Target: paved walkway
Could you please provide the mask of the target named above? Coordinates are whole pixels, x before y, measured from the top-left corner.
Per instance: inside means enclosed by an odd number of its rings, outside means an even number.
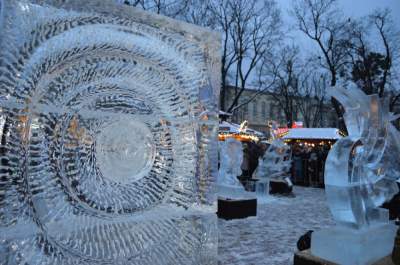
[[[296,243],[299,237],[308,230],[317,230],[325,227],[335,225],[329,212],[324,194],[324,190],[320,189],[299,187],[295,186],[294,191],[296,197],[292,198],[282,197],[274,197],[275,201],[265,204],[258,205],[258,216],[245,219],[227,221],[220,219],[219,224],[220,235],[219,244],[219,260],[221,265],[235,264],[240,265],[256,265],[260,264],[275,265],[286,265],[293,264],[293,255],[296,250]]]

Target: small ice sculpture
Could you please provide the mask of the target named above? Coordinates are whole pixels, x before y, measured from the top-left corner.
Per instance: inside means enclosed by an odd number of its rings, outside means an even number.
[[[243,161],[243,148],[241,142],[233,138],[228,138],[224,141],[219,141],[219,150],[220,164],[218,180],[218,195],[222,197],[229,198],[237,198],[242,197],[246,194],[245,190],[243,186],[240,182],[237,177],[242,174],[241,165]]]
[[[217,109],[220,80],[219,71],[219,35],[201,28],[105,0],[2,0],[1,5],[0,32],[0,264],[217,264],[217,236],[214,203],[216,198],[218,113]]]
[[[239,181],[237,177],[242,174],[241,165],[243,161],[243,148],[241,142],[232,138],[228,138],[224,141],[219,142],[220,165],[218,181],[218,185],[233,186],[242,186]]]
[[[284,143],[281,139],[275,139],[268,148],[262,158],[259,158],[259,162],[254,176],[258,179],[256,186],[256,190],[258,195],[269,195],[269,181],[272,179],[286,182],[288,185],[292,185],[290,180],[291,156],[291,150],[289,146]]]
[[[313,234],[312,249],[313,254],[340,264],[369,264],[387,255],[392,251],[396,227],[389,222],[387,210],[378,207],[398,192],[396,180],[400,178],[400,166],[399,162],[400,148],[400,134],[391,122],[395,118],[389,111],[387,102],[375,95],[367,96],[361,90],[353,89],[336,89],[332,94],[343,106],[345,110],[344,117],[350,136],[341,139],[335,144],[329,153],[325,168],[325,186],[328,203],[332,214],[337,223],[335,228],[323,230]]]

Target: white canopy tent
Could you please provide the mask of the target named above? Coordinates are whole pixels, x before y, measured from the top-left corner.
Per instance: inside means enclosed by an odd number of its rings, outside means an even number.
[[[233,133],[240,133],[240,129],[239,131],[240,125],[234,123],[230,123],[225,121],[222,121],[219,125],[219,130],[220,132]]]
[[[289,133],[282,137],[284,139],[310,139],[308,140],[315,139],[337,140],[341,138],[343,137],[340,133],[339,129],[333,128],[296,128],[292,129],[289,129]]]
[[[246,131],[247,133],[254,134],[258,136],[263,137],[264,135],[264,133],[258,131],[248,128]]]
[[[222,121],[219,125],[219,130],[220,132],[233,133],[240,133],[240,125],[238,124]],[[249,134],[253,134],[261,137],[265,135],[261,132],[248,128],[247,128],[242,132]]]

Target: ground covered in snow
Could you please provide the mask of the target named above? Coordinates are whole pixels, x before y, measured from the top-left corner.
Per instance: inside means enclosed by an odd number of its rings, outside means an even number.
[[[317,230],[325,227],[335,225],[329,212],[324,194],[324,190],[320,189],[299,187],[295,186],[294,191],[295,197],[272,197],[276,200],[265,204],[258,205],[258,209],[257,217],[227,221],[220,219],[219,224],[220,235],[219,244],[219,260],[221,265],[229,264],[246,265],[256,265],[260,264],[275,265],[286,265],[293,264],[293,255],[296,250],[296,243],[299,237],[309,230]]]

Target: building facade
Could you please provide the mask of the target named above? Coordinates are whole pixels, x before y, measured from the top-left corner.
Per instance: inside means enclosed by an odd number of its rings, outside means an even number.
[[[268,123],[271,121],[276,121],[280,126],[285,127],[287,124],[287,120],[284,111],[276,99],[276,94],[274,95],[270,92],[260,93],[256,90],[246,89],[239,98],[238,106],[252,99],[249,103],[245,104],[234,111],[231,120],[234,122],[239,124],[245,120],[247,120],[250,128],[263,132],[268,132]],[[334,110],[329,101],[326,101],[320,111],[321,121],[318,127],[337,127],[337,118]],[[234,87],[229,86],[226,90],[225,99],[225,106],[229,107],[233,101],[237,92]],[[304,118],[301,112],[296,106],[294,106],[293,117],[293,121],[304,121]],[[319,103],[314,99],[310,97],[311,102],[310,106]]]

